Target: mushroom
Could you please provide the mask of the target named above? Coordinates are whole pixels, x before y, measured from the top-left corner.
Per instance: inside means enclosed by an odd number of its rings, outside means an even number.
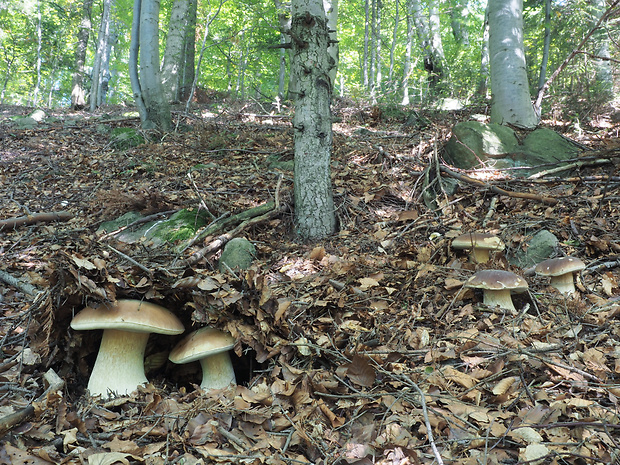
[[[585,269],[585,264],[579,258],[573,257],[561,257],[547,260],[540,263],[535,267],[535,271],[538,275],[551,277],[550,285],[563,294],[570,295],[576,291],[573,281],[573,273],[578,272]]]
[[[87,330],[104,329],[99,352],[88,383],[90,395],[110,396],[110,394],[125,395],[135,390],[138,386],[147,382],[144,367],[144,354],[150,332],[169,335],[179,334],[184,331],[184,326],[176,316],[165,308],[148,302],[136,300],[119,300],[113,305],[103,305],[97,308],[87,307],[77,314],[70,323],[73,330]]]
[[[211,327],[205,327],[191,333],[176,345],[169,355],[169,360],[178,364],[188,363],[199,360],[202,367],[203,376],[201,386],[202,390],[220,389],[228,387],[232,383],[236,383],[235,375],[230,356],[228,351],[235,346],[235,340],[231,335]]]
[[[452,242],[452,247],[455,249],[471,249],[470,256],[470,260],[476,263],[485,263],[489,261],[491,251],[503,251],[505,246],[501,239],[494,235],[486,233],[474,232],[461,235],[455,238]]]
[[[465,283],[465,287],[483,289],[483,301],[485,305],[492,306],[498,306],[503,309],[516,311],[510,294],[523,292],[528,289],[528,283],[521,277],[512,272],[500,270],[481,270],[476,273]]]

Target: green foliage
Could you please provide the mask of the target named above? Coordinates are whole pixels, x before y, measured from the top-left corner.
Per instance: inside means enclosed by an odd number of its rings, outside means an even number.
[[[277,46],[280,40],[279,22],[273,0],[226,0],[220,5],[219,0],[199,0],[196,37],[197,41],[196,61],[200,54],[203,34],[208,30],[198,84],[209,95],[217,93],[220,97],[272,101],[278,89],[281,50]],[[41,14],[42,41],[39,103],[52,106],[67,106],[70,100],[76,39],[82,14],[82,3],[71,0],[0,0],[0,99],[2,103],[31,104],[36,83],[38,10]],[[414,38],[411,73],[409,77],[410,95],[414,102],[428,102],[439,97],[452,97],[471,102],[479,80],[485,2],[470,0],[462,25],[468,33],[470,44],[464,45],[455,39],[451,27],[451,14],[458,0],[439,1],[442,41],[447,63],[448,78],[430,94],[427,72],[424,68],[419,38]],[[407,1],[382,2],[380,36],[382,81],[374,90],[373,99],[388,104],[401,102],[407,32]],[[340,50],[339,73],[334,94],[367,100],[371,91],[363,86],[364,32],[364,0],[340,0],[338,35]],[[547,75],[557,68],[588,31],[595,19],[591,0],[554,1],[551,23],[552,40]],[[596,81],[595,60],[591,57],[597,53],[597,44],[605,37],[619,37],[618,22],[612,23],[589,43],[585,52],[574,59],[550,90],[552,98],[546,100],[546,109],[571,95],[591,102],[603,93]],[[134,0],[116,0],[113,12],[113,26],[119,37],[111,51],[109,104],[133,100],[128,71],[130,35]],[[544,0],[525,0],[525,40],[529,77],[534,95],[542,58],[544,31]],[[86,66],[92,65],[101,12],[101,0],[95,0]],[[163,53],[172,0],[161,2],[161,20],[160,49]],[[390,53],[396,21],[397,28],[393,67],[390,72]],[[429,0],[420,0],[425,9]]]

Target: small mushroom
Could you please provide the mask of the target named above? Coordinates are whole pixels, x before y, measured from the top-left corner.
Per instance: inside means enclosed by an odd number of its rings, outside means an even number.
[[[490,251],[503,251],[505,246],[501,239],[494,235],[486,233],[474,232],[461,235],[455,238],[452,242],[452,247],[455,249],[470,249],[470,260],[475,263],[487,263],[490,259]]]
[[[230,356],[228,351],[234,347],[235,341],[231,335],[211,327],[204,327],[190,334],[177,344],[170,354],[169,358],[173,363],[182,364],[199,360],[202,366],[203,378],[201,384],[202,390],[221,389],[237,382]]]
[[[492,306],[498,306],[503,309],[516,311],[511,296],[512,293],[520,293],[525,291],[529,288],[527,282],[521,277],[512,272],[500,270],[481,270],[476,273],[465,283],[465,287],[483,289],[483,301],[485,305]]]
[[[147,382],[144,367],[144,354],[150,332],[169,335],[179,334],[184,331],[184,327],[177,317],[165,308],[148,302],[136,300],[118,300],[115,305],[102,305],[97,308],[87,307],[76,315],[71,322],[71,327],[75,330],[87,330],[104,329],[99,352],[88,383],[90,395],[100,395],[107,398],[111,394],[124,395],[136,390],[138,386]]]
[[[535,267],[535,271],[538,275],[551,277],[550,285],[563,294],[570,295],[576,291],[573,280],[573,274],[585,269],[585,264],[579,258],[573,257],[558,257],[560,258],[549,259],[540,263]]]

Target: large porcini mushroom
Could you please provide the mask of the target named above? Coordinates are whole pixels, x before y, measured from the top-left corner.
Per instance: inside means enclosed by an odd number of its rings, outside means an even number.
[[[89,394],[107,397],[113,394],[124,395],[136,390],[138,386],[147,382],[144,367],[144,354],[150,332],[168,335],[181,334],[184,330],[184,326],[178,318],[165,308],[148,302],[136,300],[119,300],[113,305],[102,305],[96,308],[87,306],[72,319],[71,326],[74,330],[87,330],[104,329],[99,351],[88,385]]]
[[[490,259],[490,252],[496,252],[505,250],[505,246],[501,239],[494,235],[486,233],[474,232],[463,234],[452,240],[452,247],[455,249],[466,249],[470,250],[470,260],[476,263],[487,263]]]
[[[498,306],[503,309],[514,311],[516,310],[512,300],[511,294],[523,292],[528,289],[528,284],[523,278],[512,272],[500,270],[481,270],[476,273],[465,283],[465,287],[483,289],[483,301],[485,305],[492,306]]]
[[[230,356],[228,351],[234,347],[235,339],[229,334],[210,327],[205,327],[191,333],[176,345],[169,355],[170,362],[181,364],[188,363],[199,360],[201,364],[203,376],[201,386],[202,390],[221,389],[237,382]]]
[[[538,275],[551,277],[550,285],[563,294],[570,295],[576,291],[573,280],[575,273],[585,269],[585,264],[579,258],[573,257],[561,257],[546,260],[540,263],[535,267],[535,271]]]

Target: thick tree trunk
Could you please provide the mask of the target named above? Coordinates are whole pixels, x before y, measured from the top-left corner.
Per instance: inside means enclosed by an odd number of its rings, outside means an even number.
[[[613,98],[613,72],[610,59],[610,39],[605,27],[605,23],[603,23],[603,27],[596,32],[594,38],[596,58],[594,62],[595,66],[595,78],[597,86],[596,92],[602,99],[605,103]],[[607,9],[607,4],[605,0],[593,0],[592,9],[593,7],[593,23],[597,23],[605,13]]]
[[[91,13],[93,0],[83,0],[82,16],[77,37],[77,41],[75,57],[74,71],[72,81],[71,105],[74,110],[83,108],[86,104],[84,81],[85,74],[84,69],[85,62],[91,25]]]
[[[304,239],[317,239],[333,233],[336,228],[330,170],[330,164],[332,140],[332,125],[330,104],[332,88],[329,78],[329,65],[327,51],[329,37],[322,0],[292,0],[292,16],[293,58],[292,69],[298,84],[298,93],[295,100],[295,114],[293,120],[295,151],[294,187],[296,227],[298,235]]]
[[[455,5],[452,10],[451,15],[451,26],[454,37],[457,43],[463,46],[469,46],[469,35],[466,22],[466,19],[468,15],[467,0],[457,0]]]
[[[186,25],[186,31],[184,41],[183,63],[180,77],[178,85],[179,87],[179,100],[186,101],[191,92],[192,86],[194,81],[196,69],[195,59],[196,53],[196,34],[197,12],[197,0],[189,0],[190,4],[188,21]]]
[[[164,132],[171,130],[171,114],[169,104],[164,94],[161,79],[159,64],[159,16],[160,4],[159,0],[142,0],[140,15],[140,29],[139,33],[140,53],[140,87],[146,111],[146,119],[142,120],[142,126],[146,129],[152,129],[156,128]]]
[[[440,83],[445,71],[445,57],[442,45],[439,27],[439,18],[437,6],[434,0],[429,2],[428,11],[427,13],[419,0],[408,0],[410,3],[409,9],[411,12],[420,44],[423,53],[424,67],[428,74],[428,80],[430,88],[434,88]]]
[[[175,0],[172,6],[170,15],[169,26],[161,73],[162,77],[162,84],[167,101],[180,101],[179,88],[180,77],[183,69],[185,61],[184,57],[186,38],[188,31],[188,25],[190,18],[190,0]]]
[[[491,83],[492,97],[491,122],[501,124],[511,124],[527,128],[532,128],[536,126],[538,121],[532,105],[529,88],[523,40],[523,33],[522,0],[489,0],[489,46],[491,69]]]

